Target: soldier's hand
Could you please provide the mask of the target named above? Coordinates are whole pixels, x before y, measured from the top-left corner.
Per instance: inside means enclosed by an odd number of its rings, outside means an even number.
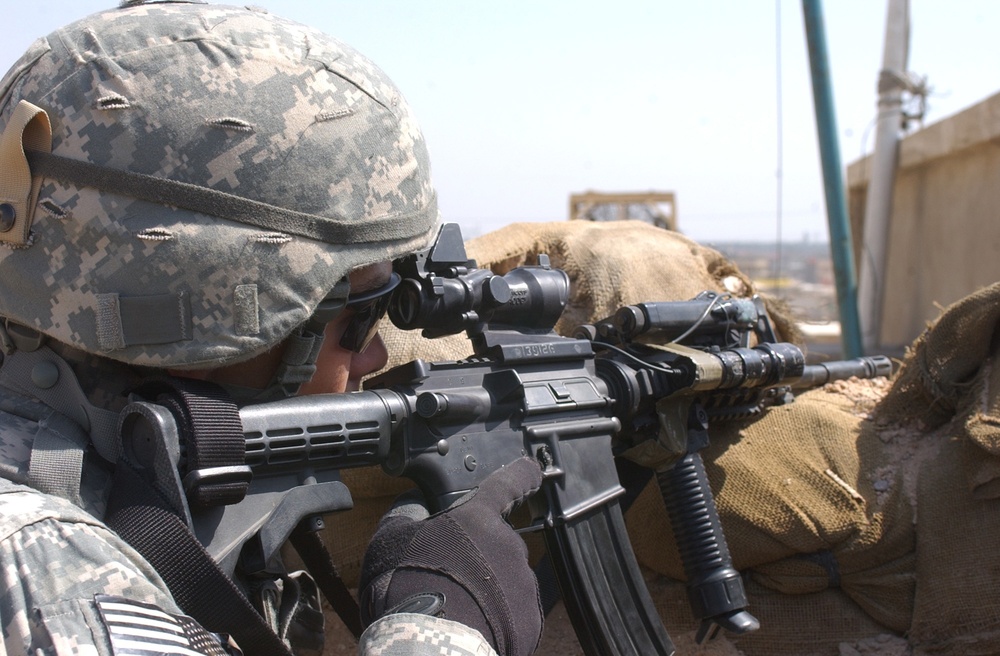
[[[536,461],[524,457],[490,475],[480,486],[446,511],[430,516],[420,494],[403,495],[382,519],[365,556],[360,583],[362,619],[365,625],[389,613],[418,612],[456,621],[478,630],[500,655],[526,656],[534,652],[539,642],[543,621],[537,581],[528,563],[526,545],[504,519],[512,508],[539,489],[543,475]]]

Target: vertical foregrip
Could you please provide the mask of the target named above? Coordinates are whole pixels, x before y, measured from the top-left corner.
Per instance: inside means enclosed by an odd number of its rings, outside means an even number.
[[[563,599],[581,645],[588,656],[672,655],[674,648],[652,601],[633,553],[618,504],[611,501],[581,517],[545,531],[546,546],[553,560]]]
[[[686,454],[673,468],[657,473],[657,479],[669,516],[686,575],[688,596],[693,615],[702,622],[696,638],[698,642],[713,637],[720,626],[736,634],[755,630],[760,626],[755,618],[745,611],[747,601],[741,577],[734,568],[718,516],[701,455],[696,452]]]

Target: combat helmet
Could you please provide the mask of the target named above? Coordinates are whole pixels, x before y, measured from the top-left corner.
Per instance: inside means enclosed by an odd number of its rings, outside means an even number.
[[[132,3],[82,19],[35,42],[0,82],[0,316],[6,322],[29,327],[74,348],[127,363],[164,368],[206,368],[246,359],[279,343],[306,320],[352,268],[412,252],[427,242],[438,215],[424,140],[405,100],[384,73],[350,47],[320,32],[257,9],[176,1]]]

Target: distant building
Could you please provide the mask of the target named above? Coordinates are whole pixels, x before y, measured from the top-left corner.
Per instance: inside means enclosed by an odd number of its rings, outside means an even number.
[[[637,220],[644,221],[665,229],[676,231],[678,228],[676,198],[674,192],[656,192],[608,193],[589,191],[583,193],[571,194],[569,204],[569,220],[607,221],[622,220]]]

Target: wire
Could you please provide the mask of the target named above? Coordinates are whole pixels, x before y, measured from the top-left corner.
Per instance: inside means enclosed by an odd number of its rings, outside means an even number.
[[[607,342],[599,341],[592,341],[592,346],[602,348],[616,352],[639,364],[644,367],[665,373],[672,374],[677,373],[672,369],[667,368],[645,361],[640,357],[622,348],[614,346]],[[727,294],[722,294],[714,297],[698,319],[683,333],[666,344],[676,344],[690,335],[699,327],[719,303],[731,299],[733,295]],[[615,331],[622,345],[627,346],[625,336]]]
[[[695,331],[719,303],[724,300],[728,300],[732,298],[729,294],[716,296],[698,319],[689,329],[668,343],[673,344],[678,343],[687,337]]]
[[[641,367],[668,374],[677,374],[676,370],[653,363],[648,362],[640,357],[628,351],[605,342],[592,342],[592,347],[613,351],[640,365]]]

